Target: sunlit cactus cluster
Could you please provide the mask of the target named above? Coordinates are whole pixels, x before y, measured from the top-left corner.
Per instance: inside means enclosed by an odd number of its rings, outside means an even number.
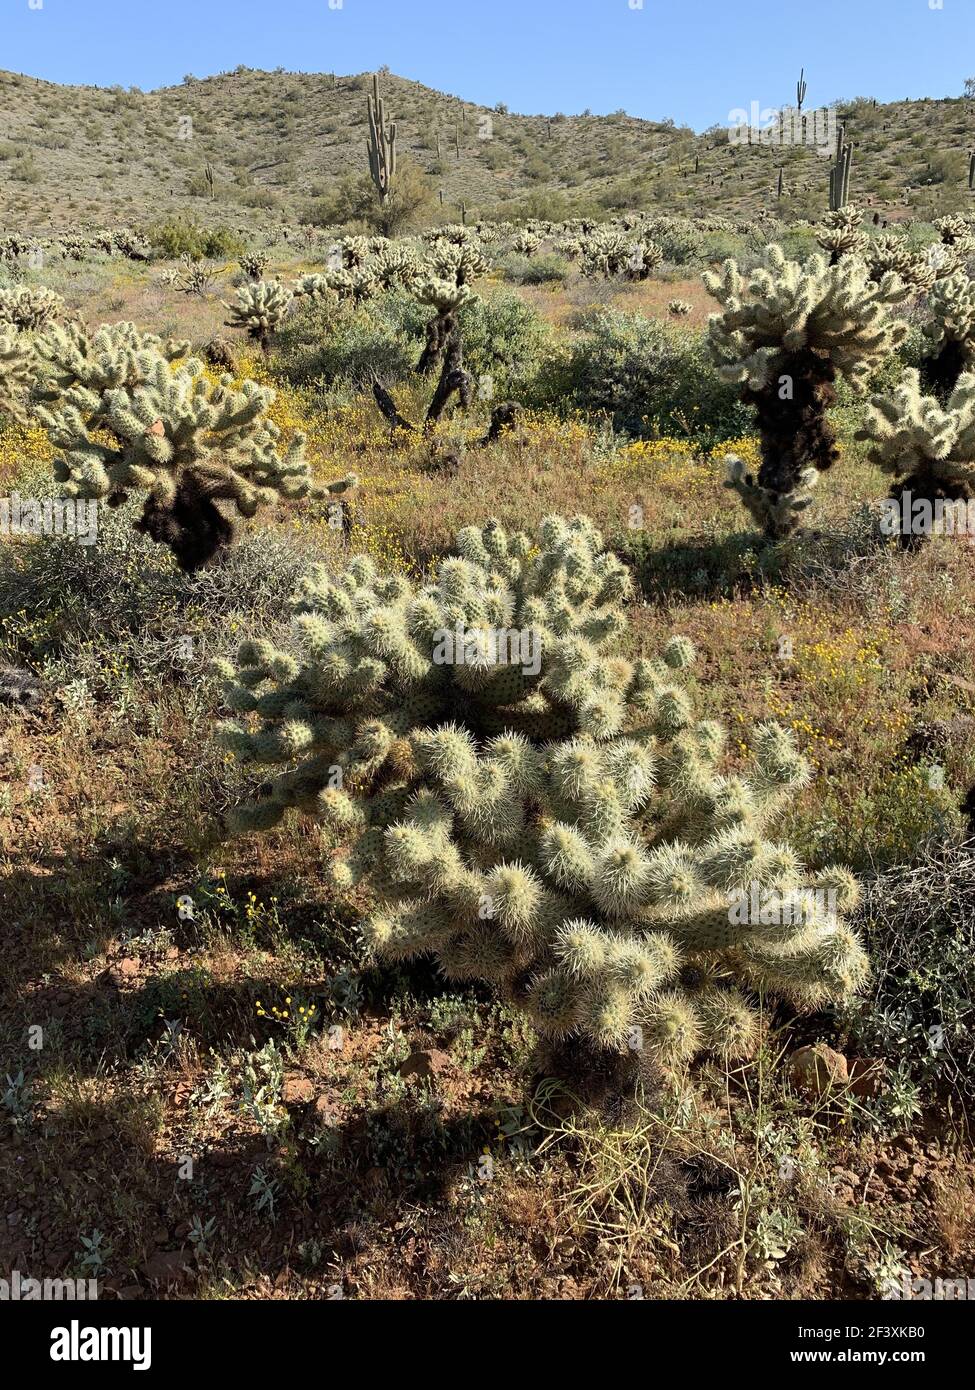
[[[0,348],[14,387],[20,387],[16,402],[45,429],[55,450],[54,476],[64,496],[104,500],[118,506],[134,491],[145,497],[138,528],[170,548],[183,569],[197,569],[233,538],[233,523],[218,501],[245,517],[280,499],[342,491],[353,485],[351,478],[322,487],[312,482],[300,435],[282,452],[278,428],[267,416],[275,392],[250,380],[235,388],[229,375],[214,384],[186,343],[166,342],[124,323],[103,326],[91,335],[81,325],[55,326],[32,338],[26,370],[8,346]]]
[[[357,556],[337,579],[320,566],[305,580],[296,602],[294,644],[284,648],[253,640],[219,668],[233,715],[220,736],[242,761],[273,769],[262,795],[238,808],[236,830],[268,830],[294,809],[318,822],[332,886],[373,902],[363,933],[374,955],[387,962],[430,955],[449,981],[483,980],[525,1011],[545,1038],[579,1036],[604,1049],[642,1048],[669,1064],[706,1050],[746,1055],[760,1035],[755,992],[770,991],[809,1006],[856,991],[868,968],[859,942],[843,920],[856,901],[856,882],[843,869],[809,877],[790,848],[770,832],[810,774],[789,733],[769,723],[755,730],[751,766],[742,773],[725,770],[723,729],[695,716],[689,683],[696,653],[687,638],[673,637],[658,657],[625,659],[629,575],[588,519],[548,517],[535,536],[507,532],[495,521],[459,532],[456,552],[425,585],[379,575],[369,559]],[[761,916],[740,908],[758,895],[765,906]]]
[[[841,373],[859,390],[872,370],[907,337],[908,324],[890,315],[889,307],[903,299],[904,285],[893,273],[871,282],[865,262],[855,255],[843,256],[832,266],[820,255],[803,264],[788,259],[780,246],[768,246],[763,264],[744,277],[731,259],[719,274],[705,273],[704,283],[724,308],[709,321],[708,343],[719,373],[726,381],[741,383],[743,400],[757,408],[763,458],[756,477],[737,457],[730,458],[728,483],[769,538],[779,539],[795,530],[811,500],[811,489],[819,474],[834,465],[839,453],[827,413],[835,398],[835,380]]]

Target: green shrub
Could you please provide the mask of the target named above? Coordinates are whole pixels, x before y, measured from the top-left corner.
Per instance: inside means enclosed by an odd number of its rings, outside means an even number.
[[[151,228],[148,234],[155,255],[161,259],[176,259],[185,255],[194,260],[238,257],[245,249],[244,241],[235,233],[223,227],[205,228],[188,219],[172,218]]]
[[[348,303],[336,303],[323,299],[311,300],[298,312],[285,321],[276,339],[275,370],[292,385],[305,386],[315,384],[329,388],[344,387],[354,390],[367,389],[375,374],[388,384],[401,380],[410,372],[419,354],[419,346],[412,341],[410,333],[395,322],[395,315],[388,300],[400,299],[404,301],[401,312],[405,315],[405,296],[391,296],[387,300],[356,308]],[[417,325],[423,315],[416,311]]]
[[[501,259],[498,263],[512,283],[527,285],[564,284],[569,276],[571,268],[568,262],[561,256],[552,252],[546,254],[527,257],[513,254]]]
[[[719,380],[712,367],[701,332],[615,310],[598,308],[584,318],[582,330],[566,352],[543,369],[539,384],[539,404],[610,415],[615,429],[637,437],[689,434],[706,449],[721,441],[748,433],[754,423],[751,412],[739,402],[736,388]]]

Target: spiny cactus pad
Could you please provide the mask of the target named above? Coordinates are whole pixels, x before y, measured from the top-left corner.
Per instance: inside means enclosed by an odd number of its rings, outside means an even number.
[[[764,833],[810,776],[789,734],[771,723],[755,730],[752,769],[743,775],[721,771],[725,736],[717,723],[696,720],[686,682],[696,654],[687,638],[673,637],[658,658],[632,661],[620,657],[630,577],[587,518],[549,517],[536,538],[505,532],[497,521],[463,529],[435,581],[417,587],[400,576],[380,577],[367,557],[356,557],[338,579],[319,567],[305,580],[297,602],[294,650],[279,650],[264,640],[243,645],[236,666],[219,663],[229,706],[239,716],[222,727],[221,738],[242,760],[277,768],[267,795],[240,808],[233,822],[239,831],[272,828],[293,808],[320,822],[335,889],[370,893],[376,905],[363,928],[369,947],[384,961],[432,953],[448,980],[484,979],[528,1012],[543,1036],[579,1035],[602,1047],[643,1046],[670,1063],[705,1049],[746,1054],[759,1030],[748,987],[762,987],[809,1005],[854,991],[867,971],[863,950],[842,919],[856,901],[856,883],[841,869],[810,879],[789,847]],[[759,890],[776,906],[807,899],[807,888],[832,889],[838,912],[768,913],[768,922],[734,909]]]

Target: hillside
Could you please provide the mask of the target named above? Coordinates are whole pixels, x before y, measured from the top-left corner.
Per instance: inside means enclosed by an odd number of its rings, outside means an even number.
[[[241,70],[156,91],[72,87],[0,72],[0,224],[6,231],[59,229],[87,222],[154,220],[180,211],[202,213],[209,196],[203,172],[207,160],[213,167],[221,222],[303,218],[340,176],[363,170],[368,75],[302,74]],[[387,73],[381,78],[388,111],[398,122],[401,151],[427,173],[449,216],[523,210],[544,218],[637,205],[749,217],[765,207],[786,218],[819,215],[826,195],[827,163],[814,149],[734,146],[718,126],[700,135],[684,127],[626,116],[517,115],[486,108]],[[855,146],[853,187],[856,198],[893,219],[955,210],[968,202],[968,152],[975,143],[975,103],[961,98],[880,104],[862,98],[838,107]],[[784,170],[785,197],[775,199],[779,168]]]

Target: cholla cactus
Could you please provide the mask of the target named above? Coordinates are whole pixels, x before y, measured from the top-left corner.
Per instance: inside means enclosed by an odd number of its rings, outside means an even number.
[[[862,219],[862,212],[852,204],[826,214],[817,233],[818,244],[830,256],[830,264],[836,264],[844,255],[863,256],[869,244],[869,239],[861,229]]]
[[[865,263],[849,256],[831,267],[818,255],[804,265],[787,259],[782,249],[773,244],[766,250],[766,263],[744,280],[734,260],[726,262],[721,275],[705,273],[703,282],[725,309],[710,319],[708,333],[710,350],[724,380],[742,383],[742,400],[756,407],[762,440],[762,464],[755,479],[736,458],[730,458],[727,485],[736,491],[756,522],[771,540],[788,535],[799,523],[817,474],[832,466],[839,454],[826,411],[835,399],[834,381],[841,372],[859,389],[868,373],[907,336],[908,325],[891,318],[886,307],[903,298],[903,284],[892,274],[875,283],[868,281]]]
[[[148,261],[150,254],[150,248],[146,240],[127,225],[99,230],[92,237],[92,244],[110,255],[121,255],[127,258],[139,261]]]
[[[688,316],[692,311],[693,305],[687,301],[679,299],[674,299],[668,302],[668,312],[675,317],[680,318]]]
[[[413,281],[412,292],[419,302],[434,308],[435,314],[427,326],[425,347],[417,365],[418,372],[428,375],[445,356],[451,343],[460,339],[456,315],[459,309],[473,298],[472,282],[486,273],[490,266],[476,240],[459,244],[437,241],[420,264]]]
[[[180,271],[175,286],[178,291],[203,297],[207,294],[217,273],[217,266],[211,262],[195,261],[185,254],[181,259]]]
[[[245,284],[239,288],[234,303],[222,302],[230,315],[225,325],[229,327],[243,329],[249,338],[258,344],[263,352],[267,353],[272,334],[277,331],[289,311],[294,297],[293,292],[276,281],[262,281],[252,284]]]
[[[863,428],[856,437],[870,442],[868,457],[895,479],[891,497],[934,503],[939,500],[968,502],[975,498],[975,373],[963,373],[944,406],[936,398],[922,394],[920,374],[909,369],[899,387],[888,396],[873,396]]]
[[[263,252],[252,252],[241,255],[239,263],[242,271],[253,281],[262,281],[270,260],[269,256]]]
[[[512,239],[512,249],[517,253],[530,258],[537,252],[541,244],[541,238],[526,227],[518,231]]]
[[[57,239],[57,248],[65,258],[78,261],[83,260],[91,248],[91,240],[80,233],[72,232],[64,232]]]
[[[580,266],[581,274],[587,278],[624,276],[633,280],[645,280],[663,259],[661,249],[647,236],[635,240],[610,227],[604,227],[590,234],[585,242]]]
[[[966,255],[975,249],[975,228],[968,218],[955,215],[948,215],[937,220],[934,224],[943,244],[956,248],[960,254]]]
[[[347,489],[352,479],[320,488],[313,484],[303,452],[304,436],[298,436],[283,454],[279,452],[279,429],[266,417],[275,392],[247,380],[235,391],[229,375],[213,386],[198,358],[181,358],[186,344],[164,344],[136,331],[132,324],[101,327],[91,339],[78,327],[41,336],[34,345],[44,372],[34,392],[34,412],[57,450],[53,472],[66,497],[106,498],[111,506],[123,502],[133,490],[147,494],[138,528],[171,548],[182,569],[197,569],[233,538],[233,524],[215,503],[228,502],[245,518],[276,500]]]
[[[842,919],[856,901],[856,882],[842,869],[808,876],[789,847],[765,837],[810,774],[789,733],[769,724],[754,731],[754,765],[745,776],[721,772],[724,732],[711,721],[696,722],[683,681],[695,653],[689,640],[673,637],[660,658],[630,662],[618,657],[630,578],[588,520],[549,517],[536,537],[506,533],[497,522],[463,529],[436,582],[417,588],[400,576],[384,578],[360,555],[336,581],[320,565],[304,582],[297,606],[298,656],[260,640],[241,647],[238,668],[220,663],[234,720],[222,727],[221,738],[242,760],[276,768],[267,797],[239,808],[236,829],[267,830],[293,809],[316,819],[334,844],[330,879],[338,889],[369,888],[378,901],[363,930],[370,948],[384,961],[432,953],[449,980],[484,979],[527,1012],[546,1037],[577,1035],[610,1049],[642,1044],[655,1057],[672,1064],[705,1049],[745,1055],[759,1034],[756,1013],[737,984],[774,991],[808,1006],[855,991],[867,971],[862,947]],[[759,917],[752,909],[758,897],[770,908]]]
[[[33,378],[33,367],[34,357],[32,347],[25,335],[20,334],[14,329],[0,325],[0,412],[22,422],[26,419],[25,405]]]
[[[20,285],[11,287],[0,286],[0,325],[9,324],[20,330],[35,331],[63,317],[67,307],[61,296],[43,286]]]
[[[931,348],[924,362],[924,383],[943,400],[954,390],[962,373],[969,370],[975,358],[975,284],[964,272],[960,271],[952,276],[937,280],[930,298],[932,321],[923,328]]]
[[[293,285],[293,293],[296,298],[307,298],[313,301],[317,300],[346,301],[358,305],[376,296],[381,286],[369,265],[348,270],[343,268],[328,270],[303,276]]]
[[[908,291],[915,294],[927,292],[934,285],[937,272],[929,257],[911,248],[902,237],[884,236],[870,242],[866,254],[871,279],[878,282],[890,273],[896,274]]]
[[[389,291],[399,288],[414,289],[422,275],[421,264],[416,255],[407,245],[388,242],[384,247],[377,249],[370,263],[370,270],[379,289]]]

